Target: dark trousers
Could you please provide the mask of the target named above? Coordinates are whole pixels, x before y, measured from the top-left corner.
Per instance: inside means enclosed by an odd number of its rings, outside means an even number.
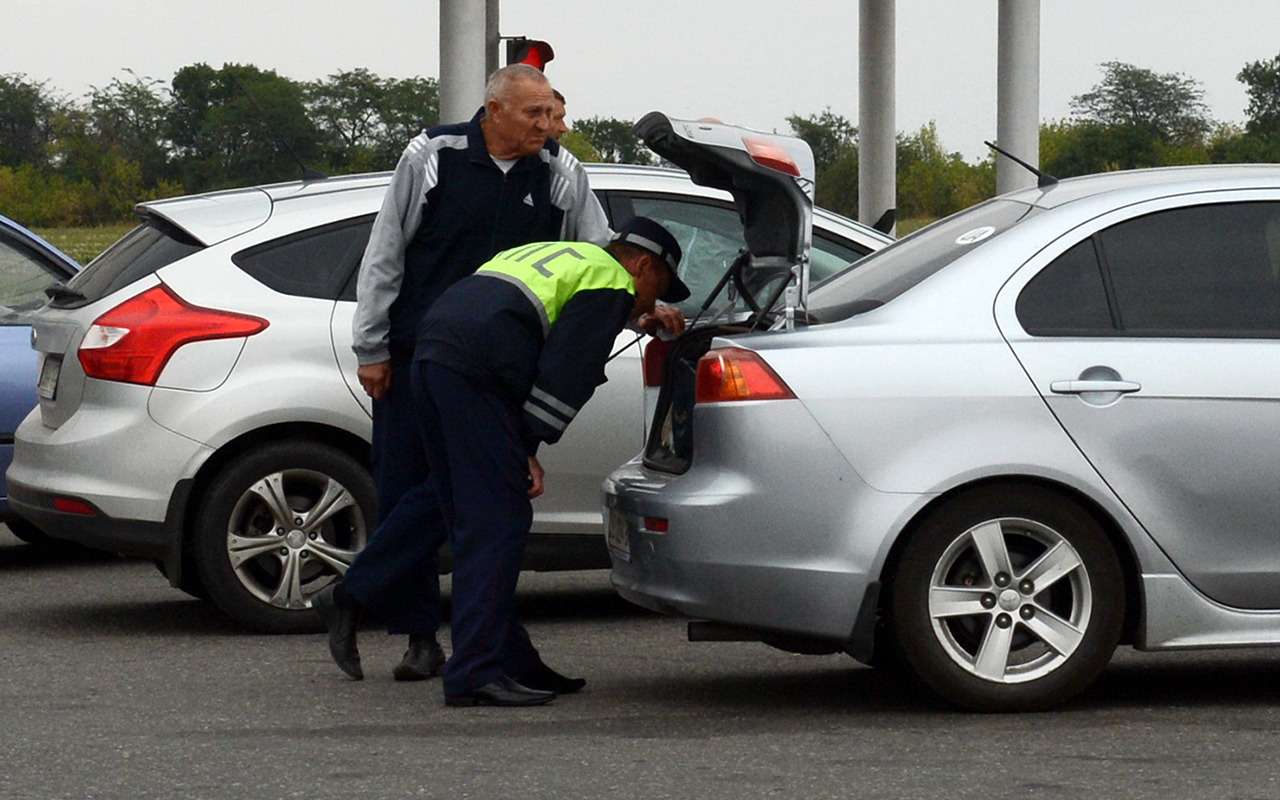
[[[514,611],[515,592],[532,513],[528,492],[528,460],[520,436],[520,407],[475,384],[472,380],[434,362],[416,362],[413,369],[414,393],[419,405],[419,419],[428,462],[433,465],[427,484],[407,493],[387,520],[386,528],[435,511],[444,518],[454,559],[451,630],[452,653],[444,672],[445,695],[463,694],[495,680],[504,673],[518,679],[541,662]]]
[[[378,497],[378,526],[369,542],[349,568],[343,586],[360,604],[386,618],[390,634],[435,635],[440,623],[438,548],[445,536],[439,511],[424,510],[420,499],[406,512],[420,515],[414,520],[399,519],[393,524],[387,524],[404,495],[426,484],[429,474],[427,458],[419,431],[419,412],[412,393],[412,358],[405,357],[392,359],[390,391],[380,400],[373,400],[372,470]]]

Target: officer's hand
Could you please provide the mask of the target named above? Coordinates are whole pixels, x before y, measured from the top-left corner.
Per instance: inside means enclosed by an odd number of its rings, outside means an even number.
[[[531,483],[528,491],[528,495],[530,499],[536,498],[544,493],[544,471],[536,457],[530,455],[528,462],[529,475]]]
[[[381,400],[389,391],[391,378],[391,361],[377,363],[359,366],[357,373],[358,379],[365,392],[374,400]]]
[[[684,332],[686,324],[684,316],[680,309],[675,306],[660,305],[656,307],[652,313],[644,315],[639,321],[639,325],[647,334],[654,335],[660,329],[664,329],[674,335],[679,335]]]

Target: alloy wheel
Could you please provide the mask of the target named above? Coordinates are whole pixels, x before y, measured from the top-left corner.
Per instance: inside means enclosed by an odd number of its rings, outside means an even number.
[[[292,469],[271,473],[252,484],[238,499],[229,518],[226,539],[226,553],[237,579],[254,597],[279,609],[298,610],[310,607],[310,597],[344,574],[369,537],[362,512],[351,492],[337,480],[314,470]]]
[[[1061,667],[1083,641],[1093,612],[1093,598],[1088,571],[1078,551],[1055,529],[1028,519],[1008,517],[985,521],[963,532],[944,550],[933,571],[928,596],[928,612],[936,638],[953,661],[977,677],[1003,685],[1037,680]]]

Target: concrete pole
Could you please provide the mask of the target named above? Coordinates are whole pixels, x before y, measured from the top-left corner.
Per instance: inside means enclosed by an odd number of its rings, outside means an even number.
[[[999,0],[998,23],[997,127],[997,144],[1028,163],[1039,167],[1040,4],[1040,0]],[[1034,175],[1010,160],[997,154],[997,193],[1003,193],[1037,184]]]
[[[482,104],[486,77],[486,0],[440,0],[440,123],[451,123],[468,120]]]
[[[490,75],[500,67],[499,61],[500,57],[499,24],[500,0],[487,0],[486,5],[486,76]]]
[[[895,0],[859,0],[859,144],[858,215],[861,222],[872,225],[888,210],[896,207],[895,50]]]

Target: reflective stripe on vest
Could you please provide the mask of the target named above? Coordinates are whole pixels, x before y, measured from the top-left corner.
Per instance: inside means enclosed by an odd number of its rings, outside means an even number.
[[[519,288],[539,313],[544,335],[548,334],[563,308],[577,292],[601,289],[622,290],[635,295],[634,280],[622,265],[600,246],[582,242],[540,242],[514,248],[499,253],[479,268],[476,273],[503,280]]]

